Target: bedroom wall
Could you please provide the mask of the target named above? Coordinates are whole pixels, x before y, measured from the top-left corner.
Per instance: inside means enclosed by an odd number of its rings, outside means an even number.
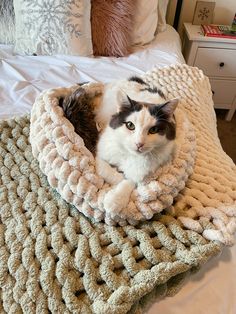
[[[214,17],[213,22],[217,24],[231,24],[235,13],[236,13],[236,0],[215,0],[213,1],[208,1],[211,2],[216,2],[215,10],[214,11]],[[196,1],[197,0],[183,0],[182,8],[179,23],[179,29],[178,29],[181,36],[182,36],[183,22],[192,22],[195,7]],[[176,4],[176,0],[170,0],[168,10],[167,17],[167,21],[172,21],[173,19],[173,12]]]

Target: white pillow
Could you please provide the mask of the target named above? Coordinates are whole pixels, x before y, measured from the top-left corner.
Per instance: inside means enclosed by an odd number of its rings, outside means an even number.
[[[12,44],[14,41],[14,31],[15,33],[14,26],[14,15],[13,0],[0,0],[0,44]]]
[[[169,0],[159,0],[158,3],[158,20],[157,33],[162,32],[166,30],[166,18],[167,8]]]
[[[146,44],[150,42],[154,39],[154,35],[157,28],[158,18],[158,1],[160,0],[150,0],[146,1],[142,0],[136,0],[135,3],[134,20],[133,25],[132,40],[132,44],[135,45],[142,45]]]
[[[52,55],[55,54],[65,54],[85,56],[92,55],[92,42],[91,37],[90,14],[91,5],[90,0],[71,1],[59,0],[14,0],[16,32],[15,45],[15,51],[22,54]]]

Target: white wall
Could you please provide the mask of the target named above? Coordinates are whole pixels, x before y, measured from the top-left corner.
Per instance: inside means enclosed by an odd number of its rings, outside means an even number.
[[[216,2],[216,6],[215,6],[213,23],[218,24],[224,24],[228,25],[232,23],[233,18],[236,12],[236,0],[216,0],[208,2]],[[183,21],[184,22],[192,22],[196,1],[197,0],[183,0],[182,8],[180,17],[179,26],[179,33],[182,34]],[[168,13],[169,17],[173,11],[169,9],[173,7],[176,2],[176,0],[171,0],[169,4]],[[168,22],[168,17],[167,20]]]

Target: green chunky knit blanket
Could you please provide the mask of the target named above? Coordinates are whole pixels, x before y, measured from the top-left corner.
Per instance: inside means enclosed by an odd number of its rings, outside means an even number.
[[[73,206],[65,202],[57,192],[49,186],[46,176],[41,171],[37,160],[33,157],[29,137],[30,122],[28,116],[0,122],[0,301],[0,313],[95,313],[99,314],[110,313],[120,314],[129,312],[138,313],[147,302],[153,297],[173,295],[179,288],[186,275],[197,269],[211,257],[221,251],[223,244],[232,244],[226,241],[234,231],[235,208],[232,199],[235,203],[235,181],[229,180],[235,173],[235,167],[232,162],[222,151],[220,145],[214,147],[215,133],[213,110],[203,118],[210,122],[204,126],[206,130],[205,137],[207,145],[200,147],[209,150],[208,159],[212,151],[216,154],[216,162],[222,163],[222,172],[219,168],[214,177],[214,167],[209,163],[212,171],[208,173],[203,171],[209,165],[200,150],[198,154],[202,159],[202,165],[198,162],[195,168],[204,172],[194,174],[174,206],[154,216],[152,220],[140,223],[136,226],[128,225],[122,227],[110,226],[102,222],[96,222],[88,219]],[[212,207],[198,207],[197,198],[199,193],[205,205],[211,200]],[[191,120],[198,119],[197,106]],[[206,187],[215,185],[215,190],[206,190]],[[213,201],[214,197],[221,204],[217,209],[218,203]],[[223,208],[223,200],[228,205]],[[195,191],[190,195],[192,187]],[[213,239],[217,235],[219,240]],[[206,79],[202,78],[205,84]]]

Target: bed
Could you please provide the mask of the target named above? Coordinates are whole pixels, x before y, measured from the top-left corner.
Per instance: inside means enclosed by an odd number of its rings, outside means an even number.
[[[97,81],[108,82],[118,79],[126,78],[132,75],[141,75],[153,68],[154,66],[163,67],[174,64],[185,63],[181,51],[181,42],[178,34],[172,26],[168,25],[164,32],[159,33],[151,43],[143,47],[136,47],[128,57],[117,58],[97,57],[78,57],[61,55],[49,56],[22,56],[14,54],[12,45],[0,45],[0,119],[23,115],[30,112],[34,100],[44,89],[67,86],[88,81]],[[200,271],[193,275],[184,283],[182,288],[175,296],[161,300],[154,300],[144,312],[148,314],[160,313],[173,314],[180,314],[184,313],[193,314],[209,313],[230,314],[236,313],[236,302],[235,298],[236,292],[236,246],[229,248],[225,248],[222,254],[214,258],[204,266]]]
[[[0,97],[0,117],[2,118],[10,116],[13,111],[16,114],[22,114],[29,112],[36,96],[45,89],[52,88],[59,86],[66,86],[89,81],[96,81],[109,82],[109,81],[128,77],[132,75],[140,75],[151,69],[155,65],[160,67],[177,63],[183,63],[184,61],[181,51],[181,46],[179,36],[173,28],[169,25],[165,33],[159,33],[151,44],[141,48],[137,47],[134,52],[130,56],[121,58],[110,58],[102,57],[98,58],[80,57],[74,57],[62,55],[58,55],[54,57],[46,56],[14,56],[12,52],[12,46],[8,46],[0,45],[1,70],[0,75],[1,88],[3,89]],[[4,90],[10,91],[7,94]],[[29,68],[29,61],[31,65]]]

